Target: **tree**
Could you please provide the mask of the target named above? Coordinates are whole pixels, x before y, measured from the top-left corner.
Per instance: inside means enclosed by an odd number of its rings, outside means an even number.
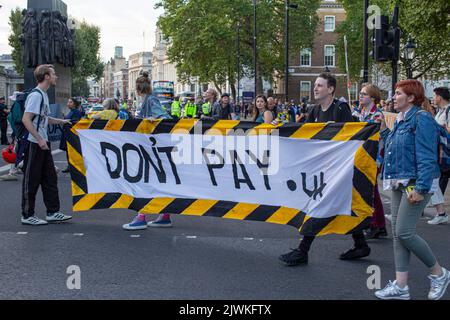
[[[99,51],[100,49],[100,28],[82,21],[76,29],[75,34],[75,65],[72,69],[72,94],[75,96],[89,96],[89,88],[86,79],[89,78],[93,78],[97,81],[102,77],[104,66],[100,59]]]
[[[10,11],[9,24],[11,28],[11,32],[8,38],[9,45],[13,48],[12,53],[12,57],[17,73],[22,75],[24,70],[23,68],[22,55],[22,50],[20,40],[19,38],[22,33],[22,27],[21,23],[22,19],[22,11],[19,7]]]
[[[418,46],[412,67],[414,78],[426,77],[437,78],[450,72],[450,36],[450,2],[446,0],[424,0],[420,1],[412,0],[372,0],[369,4],[379,6],[382,14],[391,16],[396,2],[399,6],[400,11],[399,24],[402,30],[401,49],[406,44],[408,37],[412,37]],[[346,34],[349,44],[349,51],[350,73],[352,79],[359,79],[359,73],[362,68],[363,60],[363,36],[364,0],[340,0],[347,13],[347,20],[338,27],[339,36],[337,53],[341,68],[345,69],[345,62],[343,38]],[[400,66],[400,77],[406,77],[406,68],[407,62],[401,53]],[[378,64],[387,75],[391,71],[389,63]]]
[[[159,19],[158,24],[164,35],[170,42],[168,53],[169,59],[177,65],[179,80],[188,82],[192,77],[199,78],[200,82],[213,82],[220,92],[220,86],[229,81],[234,92],[234,84],[236,80],[237,50],[237,24],[240,23],[241,53],[242,72],[244,76],[253,77],[254,73],[253,58],[253,5],[251,0],[160,0],[156,7],[163,7],[165,12]],[[284,0],[259,0],[257,5],[258,55],[258,93],[262,92],[262,78],[271,80],[275,73],[283,77],[284,69]],[[302,48],[308,48],[312,46],[316,26],[318,21],[316,12],[321,2],[317,0],[297,1],[299,9],[291,11],[291,36],[290,43],[291,53]]]

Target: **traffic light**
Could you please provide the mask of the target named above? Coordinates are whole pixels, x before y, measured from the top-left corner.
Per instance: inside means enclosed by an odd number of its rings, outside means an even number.
[[[392,42],[391,35],[389,31],[390,26],[389,23],[389,18],[386,16],[380,16],[380,28],[375,29],[374,33],[375,37],[374,46],[374,59],[378,62],[384,62],[392,60],[392,53],[390,49],[389,43]]]
[[[399,61],[400,32],[400,28],[398,26],[398,13],[396,10],[392,21],[392,25],[390,25],[388,16],[380,16],[380,28],[375,29],[374,34],[374,51],[373,49],[374,60],[378,62],[395,61]]]

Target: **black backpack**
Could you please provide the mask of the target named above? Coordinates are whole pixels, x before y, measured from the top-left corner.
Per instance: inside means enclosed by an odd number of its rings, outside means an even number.
[[[333,109],[334,113],[333,116],[335,120],[338,116],[339,108],[340,106],[345,104],[346,105],[349,107],[348,103],[345,102],[337,99],[334,99],[334,102],[336,106],[334,110]],[[314,120],[317,121],[321,108],[321,106],[320,105],[316,105],[313,109],[312,111],[314,115]],[[359,122],[359,120],[357,118],[353,117],[353,121],[355,122]]]
[[[11,112],[12,115],[16,115],[10,120],[12,127],[14,124],[14,130],[16,134],[16,138],[19,140],[26,139],[29,133],[25,127],[22,121],[23,116],[25,112],[25,104],[28,97],[31,93],[36,92],[40,94],[42,99],[41,102],[37,128],[39,130],[41,119],[41,115],[44,104],[44,98],[42,94],[37,88],[30,90],[17,95],[16,101],[13,106]],[[17,109],[14,108],[19,108]]]

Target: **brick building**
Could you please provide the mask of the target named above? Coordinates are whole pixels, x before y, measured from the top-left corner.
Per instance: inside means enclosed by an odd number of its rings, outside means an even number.
[[[342,5],[334,1],[327,0],[322,2],[318,11],[319,22],[316,32],[313,48],[301,50],[295,56],[291,56],[289,69],[290,73],[289,82],[289,100],[294,100],[298,102],[304,97],[308,97],[310,101],[314,101],[314,95],[313,93],[315,80],[319,74],[325,71],[327,67],[337,78],[338,82],[338,87],[336,91],[336,97],[348,97],[346,72],[337,68],[338,64],[336,52],[336,42],[338,38],[338,34],[336,31],[337,26],[346,19],[346,13]],[[280,81],[277,87],[276,94],[284,94],[284,81]],[[351,91],[356,92],[356,86]]]

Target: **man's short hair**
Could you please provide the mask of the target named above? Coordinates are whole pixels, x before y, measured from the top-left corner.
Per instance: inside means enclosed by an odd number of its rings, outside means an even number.
[[[49,64],[43,64],[45,65],[40,65],[35,69],[34,74],[35,78],[38,83],[41,83],[45,81],[45,77],[46,75],[50,75],[52,69],[53,70],[54,70],[54,66]]]
[[[327,80],[327,82],[328,88],[333,87],[334,89],[332,94],[334,95],[336,91],[337,85],[337,79],[330,73],[321,73],[319,76],[319,78],[323,78],[323,79]]]
[[[434,88],[434,93],[439,96],[446,101],[450,101],[450,92],[449,88],[445,87],[439,87],[435,89]]]

